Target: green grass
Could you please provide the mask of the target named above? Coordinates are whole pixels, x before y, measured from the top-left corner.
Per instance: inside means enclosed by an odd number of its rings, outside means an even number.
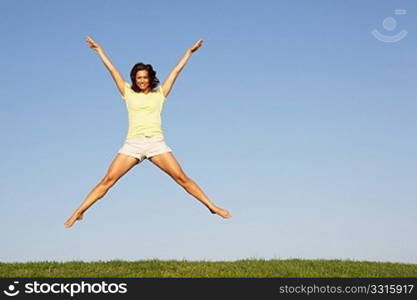
[[[410,277],[417,278],[417,264],[339,260],[304,260],[300,259],[276,260],[247,259],[247,260],[209,262],[205,261],[152,260],[134,261],[123,261],[119,260],[92,262],[73,261],[69,262],[55,262],[51,261],[19,263],[0,263],[0,278],[21,277],[55,278],[76,277],[86,278],[90,277],[141,278],[261,278],[281,277],[286,278],[292,277],[297,278],[317,278],[332,277],[341,278]]]

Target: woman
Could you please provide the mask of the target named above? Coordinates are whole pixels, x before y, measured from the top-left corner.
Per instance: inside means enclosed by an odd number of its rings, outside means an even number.
[[[171,149],[166,145],[162,131],[160,114],[165,100],[169,94],[176,79],[192,54],[201,47],[203,40],[198,41],[188,49],[162,85],[158,86],[159,81],[151,65],[139,63],[133,67],[130,74],[132,85],[126,83],[120,73],[113,65],[101,46],[88,36],[86,40],[89,47],[97,52],[105,66],[109,71],[127,107],[129,120],[129,128],[126,140],[111,164],[106,174],[100,182],[95,186],[82,203],[65,223],[66,228],[71,227],[75,221],[83,219],[83,215],[87,209],[104,196],[113,185],[134,166],[146,158],[169,175],[190,194],[206,206],[211,213],[227,218],[231,216],[228,211],[213,204],[195,182],[186,175],[172,153]]]

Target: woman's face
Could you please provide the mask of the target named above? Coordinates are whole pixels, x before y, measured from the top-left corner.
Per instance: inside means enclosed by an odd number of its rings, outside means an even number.
[[[141,70],[136,73],[136,85],[139,87],[141,91],[149,91],[150,89],[150,81],[149,77],[148,72],[147,70]]]

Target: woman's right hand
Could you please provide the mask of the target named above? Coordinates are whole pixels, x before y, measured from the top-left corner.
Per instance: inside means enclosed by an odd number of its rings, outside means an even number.
[[[87,36],[86,41],[89,47],[94,50],[97,51],[101,49],[101,46],[91,38],[92,37]]]

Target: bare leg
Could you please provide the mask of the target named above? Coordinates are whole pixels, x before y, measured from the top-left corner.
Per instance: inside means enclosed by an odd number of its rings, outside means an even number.
[[[152,162],[162,170],[168,174],[190,194],[193,196],[209,209],[211,213],[216,214],[224,218],[228,218],[231,217],[230,213],[226,210],[217,206],[213,203],[208,198],[200,187],[190,178],[186,176],[181,167],[171,152],[161,154],[157,155],[150,158],[151,162]]]
[[[94,204],[97,200],[101,199],[114,184],[125,174],[134,166],[139,163],[139,159],[125,155],[119,153],[115,157],[103,179],[95,186],[87,196],[83,202],[75,211],[72,215],[64,224],[67,228],[72,226],[75,221],[83,219],[83,215],[86,210]]]

